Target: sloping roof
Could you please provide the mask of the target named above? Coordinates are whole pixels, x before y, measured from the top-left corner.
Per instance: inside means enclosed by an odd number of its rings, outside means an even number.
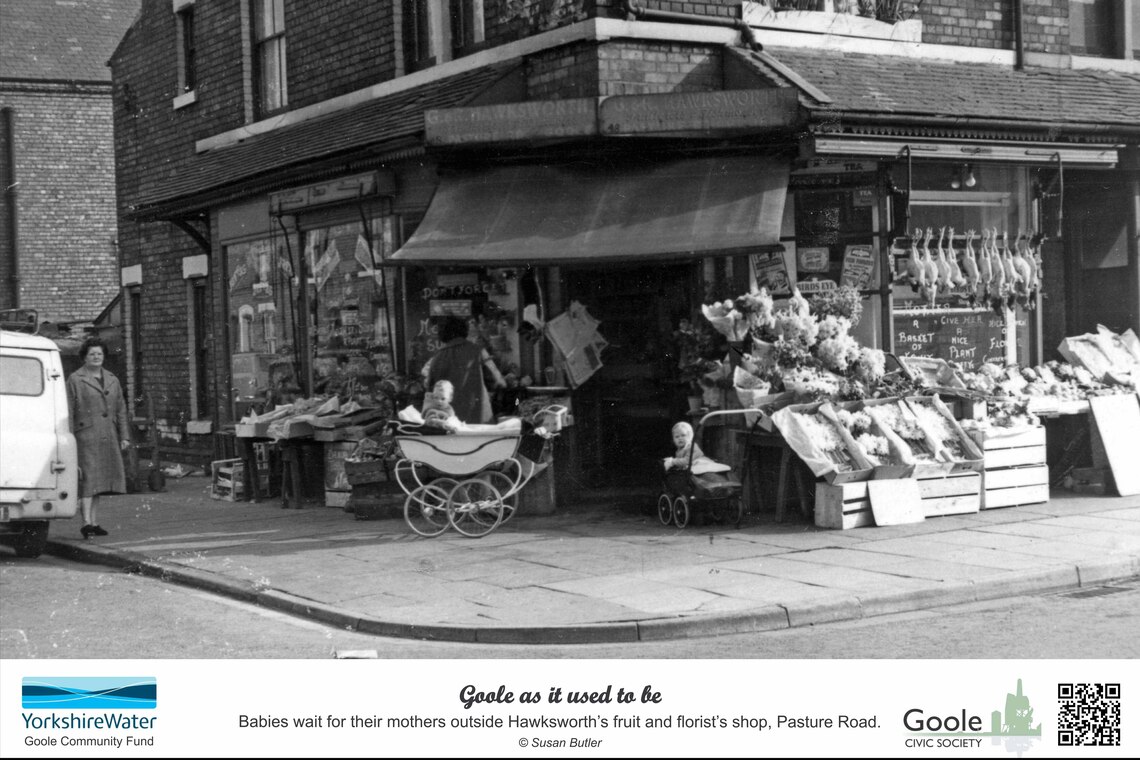
[[[152,188],[143,188],[136,209],[146,215],[143,210],[283,171],[289,168],[333,158],[338,155],[423,133],[425,110],[461,106],[520,64],[515,61],[492,65],[444,79],[424,86],[384,97],[328,115],[252,137],[236,145],[211,150],[180,164],[170,177],[154,183]]]
[[[904,57],[773,47],[764,50],[833,100],[826,105],[801,94],[801,103],[833,113],[864,113],[942,117],[946,119],[989,119],[1020,122],[1031,128],[1034,124],[1111,125],[1134,128],[1140,123],[1140,74],[1093,70],[1030,68],[1018,71],[1009,66],[950,62]],[[739,53],[776,83],[789,86],[791,82],[753,53]]]
[[[121,39],[140,11],[140,0],[3,0],[0,4],[0,79],[66,80],[71,81],[111,81],[111,72],[106,64]]]

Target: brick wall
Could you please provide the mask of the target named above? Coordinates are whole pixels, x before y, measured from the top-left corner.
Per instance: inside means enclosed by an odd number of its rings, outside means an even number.
[[[722,55],[718,46],[702,47],[664,43],[647,43],[624,40],[599,45],[600,90],[599,95],[606,96],[612,95],[710,91],[720,89],[722,80]]]
[[[1014,45],[1013,0],[925,0],[917,17],[923,21],[923,41],[929,43],[1000,49],[1012,49]],[[1023,39],[1026,51],[1065,54],[1069,53],[1068,22],[1068,0],[1027,0],[1023,10]]]
[[[114,170],[110,88],[96,86],[39,88],[0,92],[0,107],[13,109],[15,116],[14,140],[18,204],[20,307],[38,309],[42,321],[92,320],[109,304],[118,291]],[[7,204],[0,208],[0,258],[6,266],[0,286],[0,307],[13,306],[9,280],[12,257]],[[7,158],[7,146],[0,144],[0,154]]]

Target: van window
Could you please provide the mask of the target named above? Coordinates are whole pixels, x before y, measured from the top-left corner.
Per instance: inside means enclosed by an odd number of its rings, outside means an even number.
[[[0,356],[0,394],[23,396],[38,396],[44,393],[44,371],[42,363],[37,359],[28,357]]]

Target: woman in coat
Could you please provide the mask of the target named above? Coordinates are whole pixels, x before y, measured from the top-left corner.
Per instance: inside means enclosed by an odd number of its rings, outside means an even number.
[[[493,421],[490,397],[484,382],[484,367],[496,388],[506,385],[492,358],[481,346],[468,340],[468,324],[463,318],[447,316],[440,327],[439,337],[443,345],[432,358],[427,369],[427,387],[432,389],[439,380],[449,380],[454,388],[453,409],[459,420],[469,424],[489,423]]]
[[[66,386],[72,431],[76,439],[80,471],[79,500],[84,522],[81,532],[85,540],[92,535],[104,536],[109,534],[95,521],[99,495],[106,493],[126,493],[126,481],[121,451],[130,447],[130,436],[123,393],[118,379],[102,367],[108,351],[105,342],[95,337],[84,342],[78,355],[85,363],[67,379]]]

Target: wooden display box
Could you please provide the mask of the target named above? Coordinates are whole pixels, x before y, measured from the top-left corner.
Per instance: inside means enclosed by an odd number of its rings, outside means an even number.
[[[1031,427],[1023,431],[1007,435],[995,435],[988,431],[973,431],[972,436],[984,453],[982,508],[989,509],[1047,502],[1049,498],[1049,473],[1046,455],[1046,432],[1044,427]]]
[[[840,484],[816,483],[815,522],[817,527],[843,529],[875,525],[866,481]],[[923,512],[926,517],[979,512],[981,504],[981,474],[974,472],[961,472],[917,479]]]
[[[239,459],[228,459],[211,462],[211,484],[210,495],[212,499],[234,502],[242,500],[244,496],[244,486],[243,482],[244,470],[244,463]]]

